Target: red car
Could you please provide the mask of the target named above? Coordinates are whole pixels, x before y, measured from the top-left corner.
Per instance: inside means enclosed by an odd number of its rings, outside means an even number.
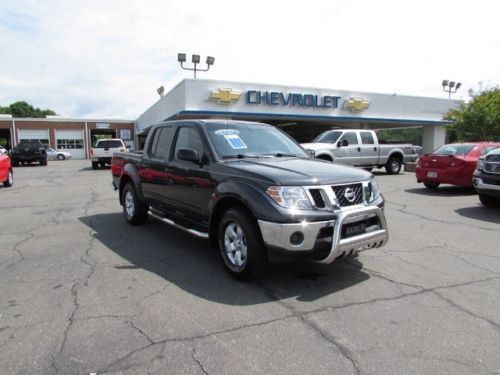
[[[482,142],[447,144],[437,149],[431,154],[422,155],[419,160],[416,170],[417,183],[423,183],[427,188],[434,189],[443,183],[467,187],[472,187],[472,176],[476,166],[477,161],[479,157],[500,146],[500,143]]]
[[[13,172],[10,159],[8,155],[1,152],[0,153],[0,182],[3,182],[4,187],[9,187],[13,185]]]

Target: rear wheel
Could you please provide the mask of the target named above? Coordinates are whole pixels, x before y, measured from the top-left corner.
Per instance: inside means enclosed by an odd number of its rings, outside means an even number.
[[[131,183],[127,183],[124,187],[122,191],[122,198],[123,210],[125,218],[127,222],[133,225],[139,225],[143,224],[147,221],[149,208],[147,204],[141,201],[137,195]]]
[[[232,276],[238,279],[243,279],[258,275],[264,272],[267,265],[267,261],[262,238],[256,221],[246,210],[236,207],[226,211],[219,224],[218,239],[222,259],[226,269]]]
[[[57,157],[58,160],[65,160],[65,156],[63,154],[59,154]]]
[[[3,185],[6,187],[11,187],[13,184],[13,172],[11,168],[8,172],[7,180],[3,182]]]
[[[429,189],[435,189],[439,187],[440,183],[434,183],[428,182],[424,182],[424,186]]]
[[[98,168],[98,162],[92,162],[92,169],[97,170]]]
[[[500,205],[500,197],[496,197],[482,194],[479,194],[479,198],[482,204],[487,207],[499,207]]]
[[[402,162],[400,158],[396,157],[391,157],[388,161],[385,167],[387,174],[399,174],[401,170],[402,166]]]
[[[40,165],[45,166],[47,166],[47,159],[44,159],[40,161]]]

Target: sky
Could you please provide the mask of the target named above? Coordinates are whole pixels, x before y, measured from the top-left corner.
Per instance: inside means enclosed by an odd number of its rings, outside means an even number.
[[[207,55],[215,56],[215,64],[207,73],[199,73],[199,78],[382,93],[447,98],[440,83],[445,79],[462,82],[462,87],[452,98],[467,100],[469,91],[500,85],[500,31],[498,20],[500,1],[427,0],[411,1],[368,0],[250,1],[153,0],[143,1],[117,0],[2,0],[0,4],[0,105],[4,106],[23,99],[36,107],[52,109],[61,115],[77,118],[110,118],[135,119],[158,100],[157,87],[164,86],[167,92],[184,78],[192,78],[192,72],[181,70],[177,60],[177,53],[200,54],[203,63]]]

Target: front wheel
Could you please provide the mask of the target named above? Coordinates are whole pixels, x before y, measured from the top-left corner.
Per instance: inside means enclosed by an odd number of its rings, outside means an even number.
[[[47,163],[47,159],[44,159],[40,161],[40,165],[43,166],[47,166],[48,162]]]
[[[139,225],[143,224],[147,221],[149,208],[147,204],[141,201],[137,195],[131,183],[127,183],[124,187],[122,191],[122,199],[123,211],[125,218],[127,222],[133,225]]]
[[[400,173],[402,166],[402,161],[397,157],[391,157],[388,161],[385,167],[387,174],[391,174],[391,175]]]
[[[226,211],[219,224],[218,239],[222,260],[227,271],[234,277],[238,279],[243,279],[258,275],[265,271],[267,265],[267,261],[264,246],[258,225],[255,219],[244,209],[237,207]]]
[[[92,162],[92,168],[93,170],[97,170],[98,168],[98,164],[100,163],[96,162]]]
[[[13,172],[11,168],[8,172],[7,180],[3,182],[3,185],[6,187],[11,187],[13,184]]]
[[[500,205],[500,197],[496,197],[482,194],[479,194],[479,198],[482,204],[487,207],[499,207]]]
[[[57,159],[60,160],[65,160],[65,156],[62,154],[61,154],[57,156]]]

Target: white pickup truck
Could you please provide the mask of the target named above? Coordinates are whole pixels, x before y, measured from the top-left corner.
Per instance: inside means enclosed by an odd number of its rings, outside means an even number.
[[[364,168],[370,170],[375,167],[380,168],[384,166],[388,174],[398,174],[401,170],[403,163],[415,161],[419,155],[411,144],[380,144],[375,132],[371,130],[343,129],[337,129],[324,132],[317,136],[312,143],[306,143],[301,146],[317,158],[326,160]]]
[[[90,155],[92,163],[92,168],[96,170],[100,164],[103,168],[106,164],[111,165],[111,160],[114,152],[127,152],[128,149],[124,142],[120,139],[100,139],[96,142],[94,147],[90,149]]]

